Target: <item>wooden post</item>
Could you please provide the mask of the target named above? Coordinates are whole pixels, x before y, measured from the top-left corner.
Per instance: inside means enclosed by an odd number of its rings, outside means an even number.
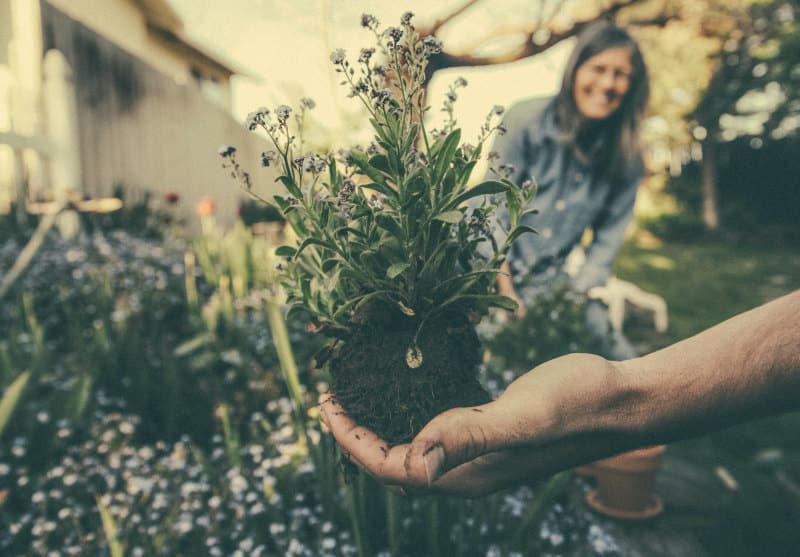
[[[80,192],[82,180],[80,150],[80,140],[77,116],[77,106],[71,68],[63,54],[57,50],[49,50],[44,57],[44,75],[43,100],[48,138],[53,145],[53,152],[50,158],[50,177],[56,203],[65,203],[70,191]],[[79,224],[77,213],[73,211],[65,211],[59,218],[58,227],[64,237],[72,237],[77,233]]]

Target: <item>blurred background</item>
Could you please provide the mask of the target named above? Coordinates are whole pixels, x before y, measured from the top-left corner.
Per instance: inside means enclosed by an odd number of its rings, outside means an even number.
[[[352,58],[374,39],[359,23],[362,12],[372,13],[387,27],[412,10],[417,31],[442,39],[445,53],[432,59],[428,95],[433,125],[441,119],[445,91],[459,77],[467,78],[454,109],[465,140],[475,137],[491,106],[555,93],[575,36],[588,23],[605,17],[627,26],[642,46],[650,72],[652,96],[645,125],[647,175],[637,200],[636,218],[615,269],[618,278],[652,296],[624,298],[620,325],[643,353],[653,350],[800,287],[800,3],[796,0],[346,0],[0,0],[0,387],[0,530],[3,555],[528,555],[531,547],[544,555],[795,555],[800,538],[800,414],[768,419],[669,447],[659,489],[668,510],[654,525],[632,526],[597,517],[582,505],[583,480],[566,479],[543,490],[531,485],[477,502],[399,498],[383,493],[361,476],[349,485],[339,479],[330,440],[321,435],[313,404],[326,379],[309,361],[321,342],[299,322],[281,320],[272,249],[284,239],[279,216],[248,199],[218,159],[220,145],[234,145],[260,196],[277,192],[274,171],[259,164],[268,141],[241,125],[249,111],[314,98],[306,138],[315,149],[332,151],[371,139],[365,113],[339,84],[328,55],[340,47]],[[545,300],[522,328],[487,351],[483,380],[496,390],[535,363],[583,347],[579,312],[564,299]]]

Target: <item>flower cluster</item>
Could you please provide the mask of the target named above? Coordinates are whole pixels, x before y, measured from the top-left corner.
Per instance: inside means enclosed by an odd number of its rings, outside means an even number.
[[[521,189],[505,179],[492,180],[470,187],[470,175],[491,132],[498,129],[502,108],[493,107],[477,145],[460,144],[461,135],[452,116],[458,89],[467,85],[460,77],[448,91],[444,106],[451,120],[443,131],[426,129],[425,88],[429,58],[441,52],[442,44],[433,37],[419,37],[409,12],[400,19],[400,25],[380,30],[376,17],[364,14],[360,23],[374,35],[376,47],[362,48],[354,65],[342,48],[332,51],[330,58],[350,96],[360,99],[368,114],[376,136],[369,146],[340,151],[339,157],[302,152],[302,134],[298,141],[285,123],[289,112],[282,106],[271,112],[263,107],[250,115],[245,124],[248,128],[265,130],[275,149],[261,158],[265,165],[278,161],[284,174],[279,177],[288,194],[275,196],[274,201],[296,233],[300,245],[279,247],[279,254],[288,258],[282,281],[294,306],[305,310],[332,333],[350,331],[359,308],[371,299],[395,304],[418,321],[420,330],[426,320],[444,310],[483,313],[491,306],[514,308],[514,301],[492,294],[493,279],[512,240],[533,229],[519,225],[519,218],[535,192]],[[488,197],[499,193],[511,209],[511,228],[505,245],[496,245],[489,226],[496,206]],[[302,114],[313,105],[303,100],[297,124],[302,133]],[[234,153],[224,159],[236,169]]]
[[[112,411],[98,411],[92,418],[91,428],[77,437],[61,459],[52,463],[42,474],[32,475],[28,468],[18,464],[27,442],[18,438],[8,452],[0,447],[0,492],[8,493],[0,525],[6,533],[0,539],[0,552],[4,555],[69,555],[104,554],[109,544],[100,515],[100,508],[106,509],[117,529],[116,536],[130,555],[260,555],[355,556],[356,548],[351,531],[326,517],[309,480],[314,467],[302,457],[291,424],[291,405],[286,398],[272,401],[265,413],[252,414],[250,421],[255,429],[268,422],[274,430],[268,438],[240,449],[238,466],[231,462],[222,435],[213,436],[208,455],[185,439],[173,443],[135,444],[134,439],[140,420],[138,416]]]
[[[37,474],[20,462],[31,442],[19,437],[0,447],[0,493],[6,494],[0,519],[0,554],[11,556],[34,555],[97,555],[108,552],[108,535],[103,527],[99,509],[107,511],[115,526],[117,540],[124,546],[126,555],[169,555],[354,557],[358,554],[356,539],[344,512],[332,513],[323,507],[312,461],[300,446],[291,424],[292,405],[285,397],[271,401],[263,411],[250,415],[249,425],[262,431],[266,423],[271,433],[237,449],[238,463],[232,463],[223,435],[214,435],[207,450],[184,439],[173,442],[136,443],[141,418],[109,406],[91,415],[91,424],[85,431],[69,432],[69,448]],[[460,520],[444,519],[442,523],[451,545],[465,555],[523,555],[514,549],[512,532],[523,532],[541,550],[597,556],[617,554],[617,542],[583,509],[556,504],[548,509],[540,526],[530,533],[528,511],[537,495],[526,486],[482,502],[458,501]],[[404,503],[405,511],[399,527],[409,554],[424,554],[416,534],[424,530],[429,512],[424,499],[412,498]],[[311,429],[312,438],[319,439],[319,432]]]
[[[9,381],[25,369],[32,369],[37,380],[25,390],[32,395],[22,399],[9,425],[18,435],[41,439],[25,457],[32,463],[51,450],[59,450],[63,420],[70,424],[84,409],[85,390],[100,387],[111,397],[124,395],[130,399],[129,410],[145,416],[140,428],[144,435],[170,439],[187,432],[197,439],[207,438],[213,425],[213,406],[219,400],[235,401],[235,417],[262,404],[281,389],[265,372],[278,363],[262,303],[258,296],[264,285],[255,283],[228,303],[231,288],[218,292],[211,281],[226,270],[206,268],[222,250],[217,246],[192,245],[177,239],[154,241],[121,230],[80,236],[69,241],[50,236],[0,306],[0,330],[7,332],[0,341],[0,380]],[[23,245],[10,241],[0,246],[0,269],[10,269]],[[308,359],[315,349],[313,340],[299,343],[298,359]],[[305,339],[301,322],[289,322],[293,340]],[[225,245],[236,256],[247,245]],[[195,297],[194,304],[187,294],[187,284]],[[176,405],[182,406],[184,413],[173,414]],[[185,390],[184,382],[192,383],[192,391]]]

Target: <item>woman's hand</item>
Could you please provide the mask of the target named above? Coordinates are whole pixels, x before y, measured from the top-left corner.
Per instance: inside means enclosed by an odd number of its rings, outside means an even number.
[[[511,277],[510,267],[507,261],[504,261],[501,265],[499,273],[497,275],[497,289],[499,294],[509,297],[517,303],[517,308],[513,314],[514,318],[519,319],[523,318],[526,313],[526,309],[525,304],[515,291]]]

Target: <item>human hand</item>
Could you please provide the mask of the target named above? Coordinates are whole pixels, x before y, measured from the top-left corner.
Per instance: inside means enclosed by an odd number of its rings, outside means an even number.
[[[513,314],[513,318],[520,319],[526,315],[526,308],[524,303],[517,293],[513,286],[513,283],[511,277],[509,264],[505,261],[501,266],[500,271],[497,276],[497,289],[499,294],[510,298],[517,303],[517,307]]]
[[[522,481],[541,479],[555,472],[614,453],[615,443],[607,434],[599,433],[590,440],[579,435],[595,416],[591,416],[592,392],[598,393],[598,402],[602,402],[604,385],[609,385],[609,374],[615,373],[614,366],[602,358],[583,354],[572,354],[549,362],[520,377],[495,401],[480,406],[451,409],[437,416],[409,443],[392,446],[368,429],[355,423],[329,393],[320,398],[321,415],[342,449],[354,463],[386,485],[421,491],[437,491],[466,496],[480,496]],[[564,415],[566,405],[575,405],[575,416]]]

